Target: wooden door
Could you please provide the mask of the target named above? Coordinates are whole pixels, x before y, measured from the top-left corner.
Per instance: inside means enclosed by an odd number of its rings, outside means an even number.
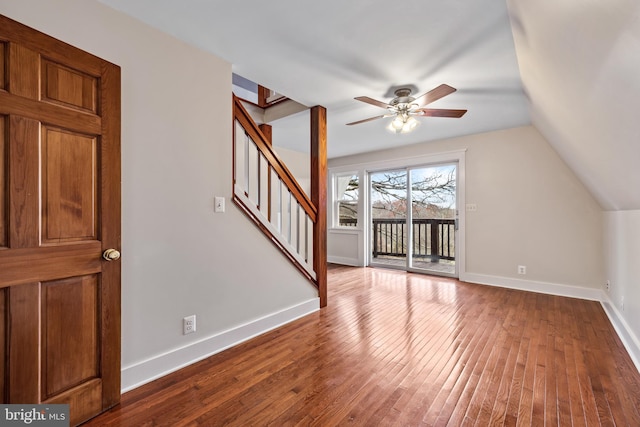
[[[77,424],[118,403],[120,398],[120,262],[103,260],[102,253],[109,248],[120,249],[120,68],[114,65],[0,15],[0,401],[7,403],[69,403],[72,424]]]

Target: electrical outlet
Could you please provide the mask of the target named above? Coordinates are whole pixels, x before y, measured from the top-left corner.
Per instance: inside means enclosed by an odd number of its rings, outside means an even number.
[[[526,266],[522,265],[519,265],[517,271],[519,275],[526,275]]]
[[[183,335],[194,333],[196,330],[196,315],[192,315],[183,318]]]
[[[605,286],[607,291],[610,291],[611,285],[609,280],[607,280]]]

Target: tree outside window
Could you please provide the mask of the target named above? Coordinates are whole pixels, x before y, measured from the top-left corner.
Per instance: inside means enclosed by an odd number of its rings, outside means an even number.
[[[358,224],[358,207],[359,185],[359,179],[357,174],[351,173],[335,175],[334,183],[335,187],[334,192],[335,209],[334,210],[334,225],[341,227],[356,227]]]
[[[456,167],[451,165],[412,169],[411,176],[412,214],[414,218],[455,218],[456,180]],[[392,171],[378,172],[371,174],[371,198],[372,218],[407,218],[407,169]]]

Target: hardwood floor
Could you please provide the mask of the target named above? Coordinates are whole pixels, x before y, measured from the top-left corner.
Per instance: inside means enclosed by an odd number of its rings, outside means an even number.
[[[86,424],[90,426],[294,426],[332,426],[337,425],[396,426],[449,425],[453,426],[524,425],[543,426],[621,425],[640,426],[640,376],[610,324],[600,303],[472,284],[391,270],[331,266],[328,273],[329,307],[125,394],[120,406]]]

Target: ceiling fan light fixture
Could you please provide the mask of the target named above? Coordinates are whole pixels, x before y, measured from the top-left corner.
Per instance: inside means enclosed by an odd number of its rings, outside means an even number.
[[[389,125],[389,129],[397,133],[399,133],[402,129],[405,123],[405,120],[401,114],[399,114],[395,116],[395,117],[390,123]]]
[[[413,131],[419,125],[419,121],[417,120],[412,116],[409,116],[403,127],[401,132],[403,133],[407,133]]]
[[[406,114],[397,114],[395,118],[391,121],[387,127],[387,129],[396,134],[403,133],[408,133],[414,130],[420,123],[413,117]]]

